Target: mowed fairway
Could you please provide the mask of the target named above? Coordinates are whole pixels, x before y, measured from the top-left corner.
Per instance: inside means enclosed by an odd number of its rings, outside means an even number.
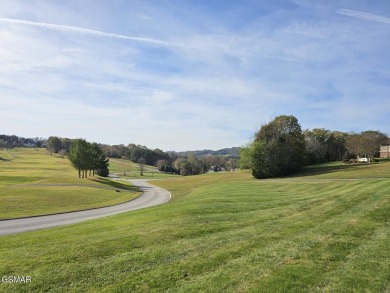
[[[54,229],[1,237],[0,256],[0,275],[5,276],[32,276],[31,284],[0,284],[0,292],[217,292],[390,292],[390,163],[385,162],[374,165],[344,167],[333,165],[320,170],[291,178],[267,180],[254,180],[248,172],[233,172],[154,181],[153,183],[171,191],[173,196],[171,201],[165,205]]]
[[[140,175],[140,165],[131,161],[127,159],[123,160],[123,159],[110,158],[110,173],[117,174],[124,178],[153,179],[157,179],[174,177],[179,175],[175,175],[164,173],[159,172],[155,166],[144,165],[143,176]]]
[[[16,148],[9,151],[0,149],[0,219],[20,217],[54,213],[100,207],[119,203],[127,201],[139,195],[131,185],[112,181],[97,176],[86,179],[79,179],[77,172],[70,164],[68,159],[53,155],[48,154],[45,149],[21,148]],[[123,192],[114,192],[115,188],[121,188]]]

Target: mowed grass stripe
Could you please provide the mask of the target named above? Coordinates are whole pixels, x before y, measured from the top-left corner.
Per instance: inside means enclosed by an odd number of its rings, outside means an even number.
[[[362,288],[367,287],[367,282],[372,284],[367,291],[376,292],[389,292],[390,288],[390,282],[384,282],[385,279],[389,280],[390,262],[390,250],[389,246],[390,232],[390,225],[376,229],[370,240],[364,243],[348,256],[348,260],[325,275],[325,278],[329,280],[324,289],[335,292],[341,292],[345,288]]]
[[[196,279],[191,278],[196,286],[194,287],[190,285],[189,288],[183,288],[179,291],[184,291],[188,289],[200,289],[206,285],[210,289],[232,288],[232,285],[238,284],[242,287],[242,279],[231,281],[232,276],[235,276],[234,272],[227,271],[228,266],[234,270],[238,267],[247,266],[247,259],[257,255],[261,252],[267,251],[266,244],[262,247],[258,247],[262,239],[264,243],[264,235],[261,235],[260,241],[256,241],[258,232],[251,226],[244,229],[239,229],[240,231],[227,231],[215,233],[215,238],[211,236],[210,243],[216,243],[215,239],[223,239],[218,248],[216,244],[209,250],[224,251],[223,254],[210,253],[198,266],[202,274],[199,275],[200,282]],[[270,272],[270,268],[277,270],[277,267],[283,264],[287,261],[290,261],[290,257],[303,248],[294,245],[296,238],[306,238],[308,233],[304,233],[305,235],[299,235],[290,240],[286,241],[281,240],[280,244],[272,246],[272,253],[277,255],[278,259],[269,255],[266,256],[271,260],[266,267]],[[235,243],[235,248],[228,248],[223,245],[232,233],[240,235],[243,240]],[[210,263],[218,264],[218,268],[215,272],[210,266],[211,273],[206,270]],[[161,267],[159,274],[167,270]],[[314,245],[310,243],[303,247],[311,247]],[[275,253],[275,248],[280,245],[280,249]],[[237,263],[244,261],[244,263],[237,267]],[[225,265],[223,262],[224,260],[230,260]],[[284,256],[288,260],[283,260],[280,256]],[[204,275],[208,277],[209,281],[205,280]],[[253,251],[250,250],[254,247],[258,248]],[[197,266],[192,266],[192,272]],[[247,283],[246,288],[252,288]],[[223,238],[221,234],[228,234]],[[245,239],[248,235],[252,235],[248,239]],[[291,287],[295,283],[289,282]],[[283,286],[279,289],[288,289]],[[249,239],[253,241],[247,244]],[[256,287],[260,288],[256,281]],[[230,247],[231,243],[225,245]],[[201,242],[196,244],[200,246]],[[312,289],[312,286],[306,289]],[[232,257],[237,255],[237,258]],[[252,277],[248,280],[253,280]],[[301,287],[300,289],[305,289]]]
[[[225,266],[221,266],[221,268],[226,278],[226,275],[227,277],[226,270]],[[210,276],[209,272],[205,272],[206,277],[207,276]],[[213,280],[212,284],[219,284],[219,282],[214,282]],[[220,239],[221,237],[220,233],[214,233],[219,235],[218,236]],[[198,280],[195,280],[194,282],[199,285],[199,284]],[[231,256],[232,255],[232,251],[229,251],[229,255]],[[204,264],[201,265],[202,269],[204,269]],[[249,233],[245,233],[242,235],[249,235]],[[214,243],[215,243],[213,238],[212,240],[211,238],[213,244]],[[219,275],[217,279],[218,280],[220,280]],[[233,234],[238,234],[235,230],[235,233]],[[228,282],[224,284],[231,284]],[[229,279],[230,277],[232,275],[229,275]],[[236,261],[234,258],[233,261]],[[283,248],[284,249],[285,249],[284,245]],[[220,288],[222,287],[218,287],[216,288]],[[211,256],[207,257],[210,258],[210,257]],[[226,232],[221,232],[224,233]],[[216,248],[218,247],[213,247]],[[241,279],[240,282],[242,281]],[[257,241],[256,243],[258,243]],[[235,265],[234,267],[236,267]],[[241,247],[242,249],[242,246]]]
[[[360,203],[360,207],[364,207],[364,208],[368,209],[368,207],[366,203],[367,202],[364,202],[365,197],[361,200],[365,203],[361,204]],[[354,197],[353,189],[352,192],[348,195],[353,197]],[[384,183],[382,182],[380,185],[379,183],[377,187],[380,188]],[[374,187],[369,186],[369,187],[366,188],[370,190]],[[336,210],[339,210],[340,213],[340,208],[338,207],[336,207]],[[355,185],[357,185],[358,188],[360,184],[356,184],[355,182]],[[317,212],[316,210],[314,214],[317,214]],[[362,192],[363,194],[365,190],[363,190]],[[351,200],[354,201],[356,202],[356,200]],[[291,231],[289,228],[288,231]],[[312,215],[309,216],[312,217]],[[342,208],[341,210],[343,210]],[[332,221],[334,221],[333,219]],[[341,222],[340,224],[342,224]],[[322,227],[322,224],[321,225]],[[334,229],[334,226],[333,227]]]
[[[281,240],[278,245],[273,245],[272,248],[273,253],[275,253],[275,248],[280,245],[280,250],[277,254],[278,256],[283,255],[288,256],[286,261],[291,261],[289,257],[294,257],[300,259],[299,255],[294,256],[296,253],[305,249],[312,249],[315,245],[315,243],[312,239],[310,244],[310,239],[308,236],[314,232],[312,231],[306,232],[298,236],[293,236],[295,233],[293,235],[289,235],[289,239],[291,237],[293,238],[287,241],[288,242]],[[222,283],[229,288],[232,284],[226,280],[223,279],[230,279],[234,275],[234,271],[230,275],[226,270],[226,266],[222,266],[220,268],[222,276],[217,273],[214,279],[213,276],[210,282],[212,284],[220,284],[219,280],[223,280]],[[302,247],[298,247],[294,246],[289,248],[287,244],[292,244],[296,243],[301,238],[307,239],[305,245]],[[247,252],[242,258],[246,259],[252,255],[257,255],[258,250],[262,251],[267,247],[262,247],[257,250],[249,254],[249,256]],[[268,268],[272,267],[272,263],[277,265],[281,265],[282,260],[278,260],[273,259],[271,263],[268,263],[266,267]],[[245,233],[242,233],[241,237],[244,235],[252,235],[251,239],[255,239],[256,231],[251,231],[252,233],[250,234],[245,231]],[[236,263],[239,261],[236,259],[230,260],[236,264],[231,267],[235,268],[237,267]],[[285,290],[290,289],[287,287],[282,286],[278,289]],[[267,289],[267,286],[263,287],[256,285],[257,288]],[[289,281],[287,282],[290,286],[294,286],[294,283]],[[306,290],[311,290],[316,287],[309,286]],[[248,249],[249,252],[251,247],[241,247],[241,249]],[[308,272],[312,270],[312,267],[308,266],[307,269]],[[365,207],[367,210],[367,205],[362,203],[361,207]],[[260,242],[254,241],[257,243],[254,245],[258,246]],[[317,270],[314,270],[315,273],[321,273]],[[335,225],[333,225],[331,229],[335,229]],[[286,273],[292,273],[288,270],[286,270]],[[252,286],[245,286],[246,288],[250,288]],[[300,287],[298,291],[305,288]],[[240,281],[235,283],[242,283],[241,279]],[[344,224],[341,221],[340,225]],[[224,275],[226,277],[221,279]],[[278,223],[279,226],[282,223]],[[342,231],[338,231],[339,234]],[[241,264],[244,266],[247,264]],[[317,275],[321,277],[321,274]],[[312,253],[315,255],[317,253]],[[332,267],[330,270],[334,269]],[[221,288],[220,286],[216,288]],[[321,223],[321,227],[323,226]],[[306,231],[306,229],[302,230]],[[337,222],[336,225],[337,227]],[[230,253],[231,255],[231,250]],[[206,274],[209,275],[211,274]],[[231,290],[234,291],[236,290]]]

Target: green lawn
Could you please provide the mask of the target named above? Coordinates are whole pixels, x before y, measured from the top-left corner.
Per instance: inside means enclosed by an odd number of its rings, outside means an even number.
[[[171,191],[174,197],[165,205],[59,228],[2,237],[0,249],[0,276],[26,275],[32,277],[32,284],[0,284],[1,292],[112,292],[390,292],[390,163],[383,163],[364,167],[330,170],[324,165],[311,174],[307,171],[300,177],[266,180],[254,180],[248,172],[234,172],[186,177],[177,177],[173,180],[155,180],[154,183]]]
[[[64,212],[76,210],[100,207],[125,202],[139,195],[138,191],[133,188],[129,183],[113,181],[96,176],[85,179],[79,179],[77,172],[70,164],[69,161],[58,156],[52,156],[43,149],[21,148],[16,148],[10,151],[4,150],[0,150],[0,191],[0,219]],[[117,188],[122,189],[123,192],[114,192]]]
[[[123,178],[152,179],[158,179],[174,177],[179,175],[166,174],[159,172],[155,166],[144,165],[143,176],[140,175],[140,165],[129,160],[117,159],[112,158],[110,161],[110,173],[117,174]]]
[[[310,166],[303,171],[297,176],[307,176],[315,178],[347,179],[372,178],[390,178],[390,172],[389,168],[390,160],[386,159],[382,159],[379,163],[375,163],[369,164],[365,163],[353,164],[344,164],[340,162],[335,162],[329,163]]]

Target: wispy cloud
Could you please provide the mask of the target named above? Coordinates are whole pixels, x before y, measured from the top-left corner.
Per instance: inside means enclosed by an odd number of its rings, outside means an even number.
[[[2,0],[0,6],[0,115],[5,133],[13,133],[23,136],[43,136],[83,137],[92,141],[114,144],[133,142],[166,150],[181,150],[211,148],[215,149],[243,144],[250,140],[260,125],[281,114],[296,115],[303,128],[322,127],[344,131],[375,129],[385,132],[389,121],[389,41],[388,19],[359,11],[378,11],[388,17],[387,7],[357,4],[354,11],[340,8],[338,0],[331,0],[325,5],[304,1],[295,8],[285,7],[275,0],[270,4],[243,5],[238,2],[224,3],[223,9],[217,5],[200,5],[195,1],[183,1],[172,6],[164,2],[126,1],[114,6],[104,1],[91,7],[88,1],[41,1],[39,6],[33,2],[18,0]],[[345,20],[361,21],[360,25],[346,25]],[[19,9],[7,9],[15,3],[19,3]]]
[[[338,12],[336,13],[340,14],[357,18],[369,21],[382,22],[380,23],[390,24],[390,18],[388,18],[381,16],[373,14],[357,11],[346,9],[340,9],[336,11]]]
[[[42,22],[38,22],[20,19],[6,18],[0,18],[0,22],[4,22],[9,23],[23,25],[39,27],[60,31],[71,32],[79,33],[104,37],[114,38],[127,40],[141,42],[151,43],[156,45],[167,46],[183,46],[182,44],[170,42],[152,38],[142,37],[129,36],[120,34],[109,33],[75,26],[71,26],[55,24]]]

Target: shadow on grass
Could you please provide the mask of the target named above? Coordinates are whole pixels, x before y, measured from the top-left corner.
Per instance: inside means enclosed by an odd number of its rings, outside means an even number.
[[[378,164],[390,163],[390,159],[381,159],[380,162],[370,163],[372,164],[364,163],[345,164],[341,162],[333,162],[333,163],[313,165],[305,167],[303,170],[293,175],[287,177],[300,177],[318,175],[333,173],[341,171],[346,171],[350,170],[363,169],[370,166]]]
[[[340,163],[340,165],[328,166],[308,166],[306,167],[301,171],[293,176],[293,177],[300,176],[307,176],[318,175],[343,171],[359,168],[366,166],[366,164],[344,164]]]
[[[9,159],[1,158],[0,156],[0,161],[11,161]]]
[[[135,186],[131,186],[123,184],[117,181],[113,181],[103,178],[97,178],[92,180],[93,181],[98,183],[107,185],[113,187],[117,189],[122,189],[126,190],[139,192],[140,191],[139,187]]]

